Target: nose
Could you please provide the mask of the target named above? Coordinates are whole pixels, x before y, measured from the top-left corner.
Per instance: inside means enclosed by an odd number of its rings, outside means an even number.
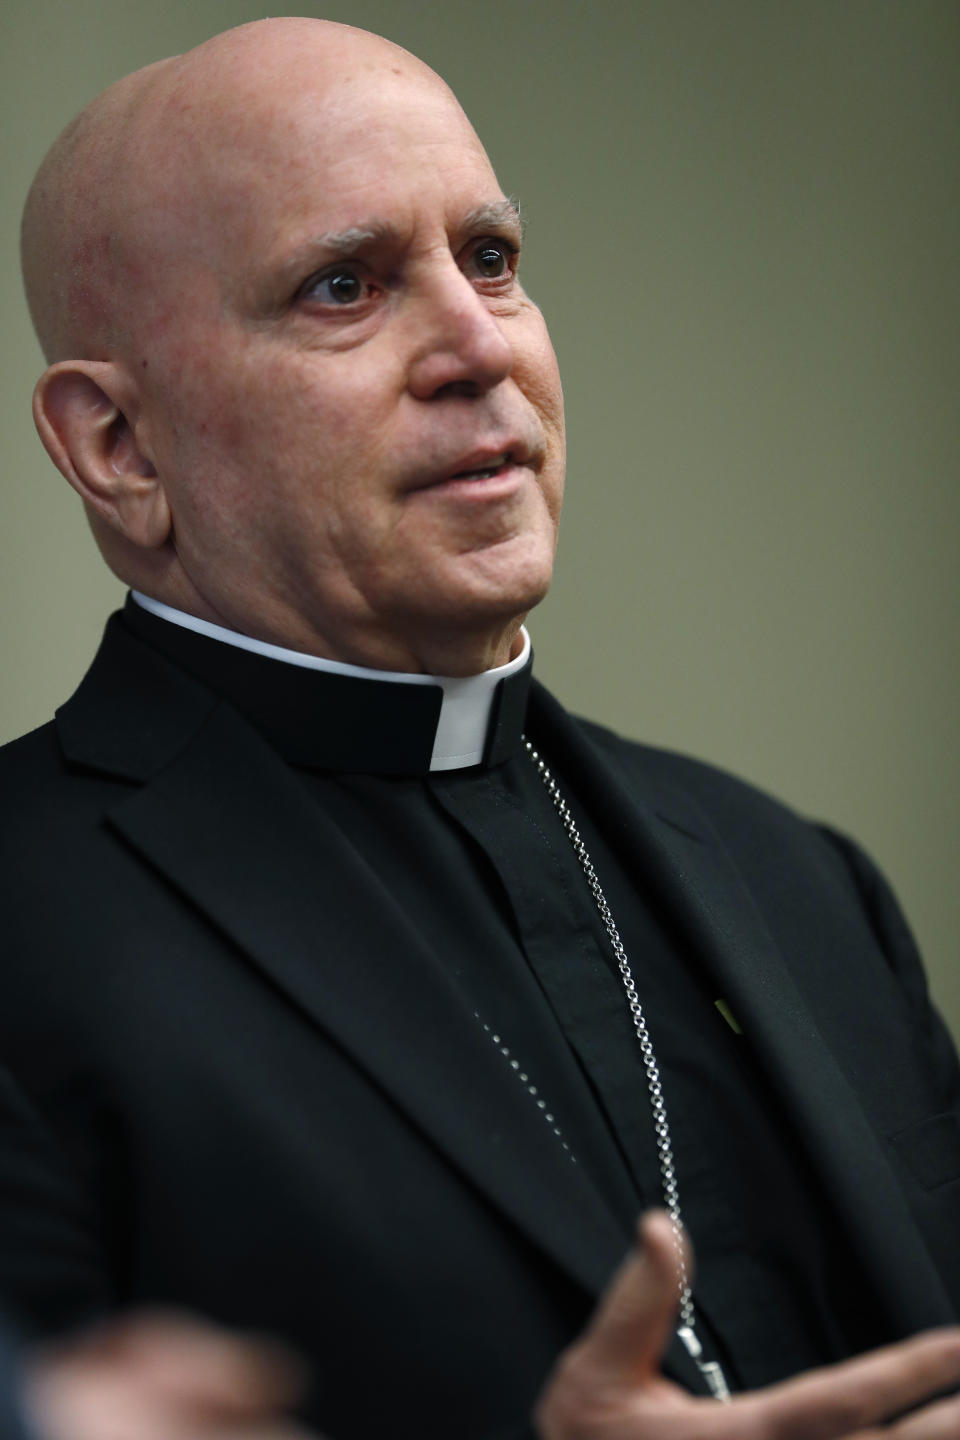
[[[441,394],[481,395],[508,377],[514,362],[513,349],[498,320],[490,311],[488,299],[477,292],[455,262],[432,275],[417,298],[415,315],[412,319],[415,335],[408,375],[408,388],[419,399],[430,399]]]

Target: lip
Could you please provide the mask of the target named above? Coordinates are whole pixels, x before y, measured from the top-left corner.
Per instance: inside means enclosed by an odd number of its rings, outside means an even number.
[[[517,483],[521,475],[529,470],[532,456],[529,446],[519,439],[514,439],[501,444],[489,444],[465,453],[434,473],[433,477],[413,486],[413,493],[440,491],[444,493],[481,493],[485,494],[512,486]]]
[[[414,492],[414,496],[477,504],[502,499],[511,495],[531,476],[530,468],[509,461],[488,475],[455,475],[422,487]]]

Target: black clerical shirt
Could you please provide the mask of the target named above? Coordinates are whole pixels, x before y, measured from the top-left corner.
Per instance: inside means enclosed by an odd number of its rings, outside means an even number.
[[[337,678],[285,665],[186,631],[128,604],[124,620],[138,635],[233,702],[295,766],[304,784],[461,988],[490,1042],[516,1077],[516,1105],[535,1107],[570,1162],[582,1168],[620,1223],[627,1250],[639,1210],[663,1201],[643,1063],[611,947],[575,853],[521,740],[524,684],[513,684],[492,719],[497,736],[484,765],[450,773],[378,774],[378,748],[389,749],[389,737],[413,721],[397,718],[403,686],[378,685],[375,710],[338,720]],[[660,908],[644,876],[626,874],[589,797],[564,789],[624,941],[655,1046],[668,1111],[683,1214],[698,1257],[695,1296],[702,1335],[736,1385],[751,1388],[855,1352],[876,1342],[868,1290],[842,1244],[831,1215],[736,1024]],[[342,757],[362,732],[368,773],[342,769]]]

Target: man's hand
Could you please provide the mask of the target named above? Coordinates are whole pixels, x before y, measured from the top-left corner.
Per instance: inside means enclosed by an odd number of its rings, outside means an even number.
[[[728,1404],[689,1395],[663,1376],[659,1366],[675,1322],[678,1287],[678,1261],[669,1219],[661,1212],[652,1212],[641,1222],[638,1247],[617,1273],[586,1331],[560,1358],[538,1402],[533,1421],[542,1440],[882,1440],[957,1440],[960,1435],[960,1397],[929,1401],[930,1397],[960,1383],[960,1328],[936,1331],[759,1391],[736,1396]],[[914,1412],[900,1420],[889,1419],[909,1410]]]
[[[294,1400],[302,1387],[299,1368],[285,1351],[272,1344],[235,1337],[205,1324],[181,1317],[144,1315],[114,1323],[30,1360],[23,1388],[27,1420],[38,1440],[242,1440],[309,1440],[306,1432],[280,1416],[281,1408]]]

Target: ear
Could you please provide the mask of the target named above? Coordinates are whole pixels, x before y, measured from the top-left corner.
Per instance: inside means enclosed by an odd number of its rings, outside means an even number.
[[[108,524],[136,546],[153,549],[162,546],[171,534],[171,515],[164,488],[149,456],[139,449],[135,429],[123,407],[132,408],[133,395],[125,396],[128,386],[121,368],[111,361],[62,361],[50,367],[39,380],[34,393],[33,412],[39,435],[51,459],[89,507]]]

